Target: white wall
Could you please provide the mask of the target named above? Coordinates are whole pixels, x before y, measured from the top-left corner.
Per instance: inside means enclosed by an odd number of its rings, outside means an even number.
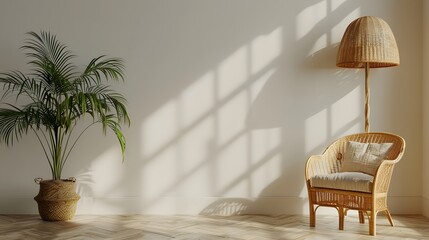
[[[422,177],[421,173],[422,159],[422,104],[421,1],[398,0],[362,1],[353,0],[285,1],[225,1],[165,1],[161,0],[143,1],[82,0],[70,1],[44,0],[10,0],[0,3],[0,72],[27,68],[20,47],[27,31],[51,30],[78,55],[77,63],[82,66],[92,57],[105,54],[126,59],[126,84],[116,86],[128,97],[133,126],[125,131],[128,141],[128,150],[125,163],[121,163],[119,148],[112,134],[103,139],[99,129],[94,128],[79,145],[63,175],[78,177],[81,197],[78,214],[142,213],[163,214],[233,213],[238,212],[275,214],[286,213],[300,214],[307,212],[307,195],[304,182],[304,164],[309,155],[319,153],[333,140],[346,134],[363,131],[363,70],[336,69],[335,61],[338,44],[347,25],[359,16],[374,15],[384,18],[390,25],[397,39],[401,57],[401,67],[372,70],[371,122],[372,131],[396,132],[407,140],[407,152],[394,173],[389,202],[394,213],[421,213]],[[12,148],[1,146],[0,191],[0,213],[34,213],[38,210],[32,198],[39,189],[31,180],[35,177],[49,178],[48,166],[33,136],[28,136]]]
[[[423,1],[423,9],[422,7],[423,15],[423,54],[423,93],[423,166],[422,170],[423,176],[423,190],[422,194],[423,198],[423,214],[429,218],[429,174],[428,176],[429,168],[429,150],[427,147],[429,143],[429,101],[429,71],[428,67],[429,61],[429,7],[429,1],[425,0],[427,1]]]

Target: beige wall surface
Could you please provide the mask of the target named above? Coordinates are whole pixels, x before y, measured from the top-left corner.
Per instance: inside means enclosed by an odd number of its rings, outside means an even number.
[[[83,66],[93,57],[104,54],[122,58],[126,61],[126,82],[114,86],[127,97],[132,126],[125,130],[128,146],[125,163],[121,163],[120,149],[111,133],[104,138],[99,127],[92,128],[77,146],[63,173],[64,177],[75,176],[78,180],[78,191],[82,198],[78,206],[78,214],[148,213],[153,214],[234,214],[238,213],[293,214],[307,214],[307,196],[304,178],[304,165],[309,155],[321,153],[324,147],[340,136],[363,131],[364,74],[362,70],[336,68],[335,63],[338,44],[347,25],[359,16],[374,15],[386,19],[394,33],[400,50],[401,66],[371,70],[371,130],[391,132],[404,136],[408,144],[403,160],[397,165],[391,185],[389,203],[393,213],[420,213],[422,190],[422,2],[405,0],[306,0],[302,1],[258,0],[217,1],[181,0],[177,1],[155,0],[91,0],[60,1],[54,0],[8,0],[0,2],[0,72],[19,69],[28,72],[23,52],[19,49],[29,31],[47,30],[57,35],[77,56],[75,60],[78,66]],[[11,148],[0,144],[0,213],[37,213],[37,207],[33,199],[39,188],[31,180],[36,177],[50,178],[49,167],[34,136],[29,134]]]
[[[429,120],[429,67],[428,69],[429,60],[429,1],[425,0],[423,3],[423,26],[422,30],[423,34],[423,68],[423,82],[422,80],[423,88],[423,151],[423,165],[422,169],[423,183],[423,190],[422,194],[423,198],[423,214],[429,218],[429,154],[429,150],[428,146],[429,142],[429,124],[427,124]]]

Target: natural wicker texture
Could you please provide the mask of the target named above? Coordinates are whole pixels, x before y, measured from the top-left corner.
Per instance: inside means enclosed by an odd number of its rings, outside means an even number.
[[[354,68],[365,68],[365,63],[369,63],[369,67],[372,68],[387,67],[396,66],[400,63],[398,50],[395,38],[388,24],[383,19],[372,16],[367,16],[356,19],[348,26],[344,34],[339,47],[337,58],[337,67]]]
[[[62,221],[69,220],[73,218],[75,214],[77,203],[80,197],[75,190],[75,182],[71,180],[49,180],[47,181],[39,181],[40,186],[40,190],[38,195],[34,198],[38,204],[39,213],[42,219],[46,221]]]
[[[385,212],[392,226],[393,222],[387,207],[387,194],[391,178],[395,164],[402,158],[405,148],[405,140],[401,137],[393,134],[385,133],[360,133],[343,137],[334,142],[326,149],[322,155],[315,155],[310,157],[306,164],[305,171],[305,175],[309,199],[310,215],[310,227],[314,227],[316,222],[316,211],[319,206],[333,207],[337,209],[339,213],[339,229],[343,231],[344,225],[344,217],[348,209],[359,210],[360,222],[364,224],[364,213],[369,217],[369,231],[370,235],[376,235],[376,219],[377,213],[381,211]],[[367,143],[394,143],[389,151],[385,161],[384,159],[374,175],[373,189],[371,193],[368,193],[322,188],[311,187],[310,180],[314,175],[323,174],[336,173],[340,169],[348,141],[353,141]]]

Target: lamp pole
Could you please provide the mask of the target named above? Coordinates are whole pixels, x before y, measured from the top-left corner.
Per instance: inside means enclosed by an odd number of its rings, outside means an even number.
[[[369,77],[369,70],[370,72],[369,64],[367,61],[365,64],[365,131],[367,134],[370,130],[370,125],[369,121],[370,113],[370,108],[369,104],[370,98]]]

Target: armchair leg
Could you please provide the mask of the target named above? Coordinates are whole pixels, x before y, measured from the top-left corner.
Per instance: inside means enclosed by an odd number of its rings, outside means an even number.
[[[388,211],[386,208],[385,213],[389,221],[391,226],[393,227],[394,225],[394,223],[389,211],[389,209]]]
[[[376,234],[376,218],[377,214],[376,211],[372,210],[370,214],[369,223],[369,234],[373,236],[377,235]]]
[[[359,221],[361,224],[365,223],[364,211],[363,213],[363,211],[359,211]]]
[[[316,222],[315,209],[314,205],[311,201],[311,199],[309,205],[310,218],[310,222],[309,226],[311,227],[315,227]]]
[[[339,230],[344,230],[344,225],[345,211],[343,207],[339,207],[338,209],[339,215]]]

